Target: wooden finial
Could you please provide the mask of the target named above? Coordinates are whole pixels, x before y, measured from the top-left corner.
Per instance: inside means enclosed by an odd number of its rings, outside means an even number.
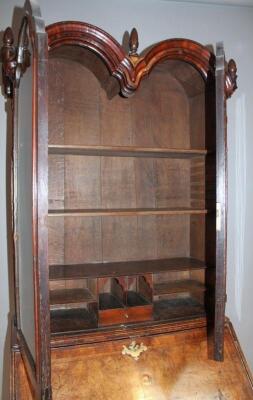
[[[231,78],[234,82],[236,85],[237,73],[237,67],[235,61],[232,59],[230,59],[228,63],[228,71],[231,77]]]
[[[226,87],[227,97],[230,97],[237,88],[237,67],[235,61],[232,59],[230,59],[227,65],[226,82]]]
[[[9,27],[7,27],[4,33],[3,40],[4,46],[8,47],[12,46],[14,41],[14,37],[12,29]]]
[[[136,28],[133,28],[130,35],[129,42],[129,49],[130,47],[129,55],[131,56],[135,56],[137,55],[138,45],[139,47],[138,34]]]

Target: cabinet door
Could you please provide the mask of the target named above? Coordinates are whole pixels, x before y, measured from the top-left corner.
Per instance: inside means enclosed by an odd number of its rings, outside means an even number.
[[[217,150],[216,155],[216,226],[216,280],[215,303],[215,359],[219,361],[223,361],[224,345],[224,323],[225,313],[226,291],[226,240],[227,218],[226,211],[227,207],[226,190],[226,175],[227,171],[226,160],[226,155],[227,151],[226,146],[226,108],[225,85],[225,57],[222,43],[218,43],[216,50],[216,130],[216,146]]]
[[[39,10],[31,1],[27,5],[20,29],[18,42],[16,75],[14,82],[14,210],[16,293],[17,331],[22,355],[37,399],[51,399],[50,380],[50,327],[48,297],[47,231],[46,223],[47,219],[47,101],[47,38]]]

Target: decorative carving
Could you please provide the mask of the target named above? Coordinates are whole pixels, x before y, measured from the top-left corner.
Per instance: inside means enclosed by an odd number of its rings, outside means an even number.
[[[111,75],[119,81],[121,88],[121,93],[127,97],[131,96],[137,89],[141,81],[152,69],[156,64],[166,59],[181,60],[189,63],[195,67],[206,81],[209,74],[214,74],[214,64],[215,58],[212,52],[204,46],[196,42],[186,39],[172,39],[163,41],[155,45],[145,53],[145,56],[141,58],[137,55],[131,54],[138,50],[136,33],[131,34],[130,45],[130,55],[127,55],[120,44],[107,33],[101,29],[89,24],[78,22],[61,22],[50,25],[46,28],[48,35],[49,52],[63,45],[75,45],[89,49],[99,56],[105,63]]]
[[[15,79],[15,74],[17,63],[16,59],[17,55],[16,47],[14,45],[13,47],[14,39],[12,28],[8,27],[4,32],[3,41],[3,46],[1,49],[2,70],[3,78],[4,90],[7,97],[12,97],[13,91],[13,83]]]
[[[130,51],[129,52],[129,56],[134,56],[138,55],[137,52],[139,44],[138,37],[138,33],[136,29],[137,28],[133,28],[130,35],[129,42],[129,47]]]
[[[131,356],[135,360],[137,361],[138,360],[141,353],[145,351],[147,351],[147,345],[146,347],[143,343],[139,344],[138,344],[134,341],[132,341],[130,345],[128,347],[124,345],[123,346],[122,354]]]
[[[136,28],[133,28],[130,35],[129,42],[129,49],[130,49],[129,53],[129,57],[134,67],[143,59],[141,58],[140,58],[137,52],[139,44],[138,38],[138,34]]]
[[[230,98],[231,96],[237,88],[237,67],[235,61],[232,59],[231,58],[227,64],[226,77],[225,81],[226,93],[227,98]]]
[[[12,29],[9,27],[6,29],[3,38],[3,45],[1,49],[2,72],[3,78],[4,90],[7,97],[12,98],[13,96],[13,90],[15,85],[18,85],[19,80],[22,75],[30,65],[30,53],[28,49],[29,44],[29,40],[27,32],[27,21],[24,17],[19,36],[18,46],[17,47],[13,45],[14,41],[14,37]]]

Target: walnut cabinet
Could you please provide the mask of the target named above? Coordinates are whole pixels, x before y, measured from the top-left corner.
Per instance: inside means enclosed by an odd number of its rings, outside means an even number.
[[[13,235],[15,251],[15,288],[16,314],[14,319],[12,352],[20,351],[36,398],[46,400],[52,399],[50,371],[51,349],[124,338],[158,334],[197,327],[207,326],[214,339],[214,360],[223,360],[226,259],[226,100],[236,88],[236,65],[232,59],[226,64],[222,44],[218,44],[215,52],[204,46],[188,39],[167,39],[138,54],[138,33],[134,28],[129,36],[129,53],[103,29],[81,22],[61,22],[45,27],[38,6],[31,1],[26,4],[18,38],[14,40],[12,29],[6,29],[1,53],[4,89],[12,104],[13,116]]]

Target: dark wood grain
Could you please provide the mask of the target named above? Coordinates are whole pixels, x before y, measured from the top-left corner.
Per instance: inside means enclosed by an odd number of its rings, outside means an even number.
[[[205,263],[196,259],[186,258],[173,258],[171,259],[148,260],[142,261],[112,262],[83,264],[61,265],[51,265],[50,268],[49,275],[50,279],[64,279],[83,278],[89,276],[116,276],[121,275],[121,276],[141,274],[151,272],[160,272],[169,270],[173,271],[178,270],[187,270],[205,268]]]
[[[208,152],[204,149],[191,149],[169,148],[136,147],[124,146],[88,146],[80,145],[78,146],[70,145],[51,144],[48,146],[49,154],[59,154],[82,155],[88,155],[92,156],[97,155],[106,156],[145,157],[161,157],[168,158],[166,157],[177,158],[190,158],[194,157],[205,156]]]
[[[122,93],[126,96],[130,96],[138,87],[142,78],[148,74],[156,64],[166,59],[180,60],[188,62],[194,66],[205,79],[210,71],[213,71],[214,56],[207,48],[194,41],[183,39],[176,39],[166,40],[154,46],[146,53],[144,57],[140,57],[137,63],[132,64],[131,60],[126,54],[118,42],[101,29],[91,25],[79,22],[69,21],[49,25],[47,29],[50,50],[53,51],[61,46],[75,45],[92,50],[103,60],[110,72],[110,74],[118,79],[120,83]]]
[[[87,302],[94,301],[94,298],[92,294],[88,289],[84,288],[83,289],[79,288],[77,289],[63,289],[51,290],[50,293],[50,308],[51,310],[56,309],[73,307],[75,304],[75,308],[81,308],[82,304],[86,304]]]
[[[5,56],[9,53],[8,57],[12,64],[12,78],[3,72],[6,85],[6,94],[13,99],[14,122],[13,127],[14,144],[13,187],[13,206],[15,253],[15,269],[16,303],[17,323],[19,335],[19,342],[26,366],[30,373],[31,382],[37,399],[43,399],[51,400],[50,351],[50,323],[48,295],[47,254],[47,229],[45,212],[48,208],[47,201],[47,159],[48,155],[47,144],[47,87],[45,83],[47,79],[47,37],[43,20],[41,18],[39,7],[31,1],[27,1],[25,5],[18,38],[15,64],[13,57],[12,38],[7,31],[7,43],[10,49],[4,49]],[[19,256],[17,224],[18,218],[17,190],[18,184],[18,161],[19,149],[17,145],[18,141],[19,120],[17,104],[23,99],[19,97],[19,83],[29,67],[33,69],[32,84],[33,102],[31,111],[32,131],[32,177],[31,188],[33,203],[31,211],[33,218],[33,236],[31,245],[33,253],[34,307],[34,315],[30,315],[32,320],[34,317],[35,357],[28,353],[29,348],[23,334],[20,314],[19,283]],[[28,118],[30,116],[22,116]]]
[[[18,157],[17,132],[17,101],[19,81],[32,63],[34,73],[33,86],[34,103],[32,108],[33,120],[33,247],[36,359],[32,360],[20,328],[18,270],[18,249],[16,244],[16,308],[18,331],[18,341],[37,399],[51,400],[50,353],[50,332],[52,347],[79,345],[140,335],[154,335],[206,325],[209,320],[215,329],[215,359],[223,360],[226,259],[226,100],[237,89],[237,68],[233,59],[226,64],[221,47],[216,56],[206,47],[190,39],[169,39],[156,44],[138,55],[139,38],[135,28],[130,35],[128,55],[117,41],[101,29],[83,22],[65,21],[48,26],[45,30],[38,7],[32,1],[27,3],[16,47],[11,29],[7,28],[1,53],[4,90],[6,95],[12,99],[14,112],[14,169],[13,178],[14,226],[17,221],[17,161]],[[215,217],[216,201],[220,212],[220,224]],[[14,239],[17,244],[18,232],[14,231]],[[217,299],[213,305],[213,292]],[[211,317],[215,310],[215,322]],[[28,48],[32,43],[32,53]]]
[[[186,215],[195,214],[206,214],[208,211],[204,209],[183,208],[177,207],[179,208],[158,208],[150,209],[152,208],[142,209],[129,208],[127,209],[123,208],[115,209],[79,209],[49,210],[49,217],[61,217],[66,216],[75,217],[88,216],[86,217],[93,216],[136,216],[141,215],[139,216],[152,215],[181,215],[188,214]],[[129,197],[125,200],[129,202]]]
[[[181,280],[179,281],[171,281],[167,283],[163,283],[155,284],[154,287],[154,295],[168,294],[177,293],[191,292],[198,291],[202,291],[206,290],[205,285],[202,283],[197,281],[191,280]]]
[[[53,389],[55,396],[75,400],[80,396],[84,398],[94,398],[101,400],[105,398],[109,392],[111,400],[118,400],[120,394],[127,400],[132,400],[132,395],[141,387],[146,396],[157,398],[170,396],[172,392],[175,397],[190,400],[198,393],[201,399],[205,397],[214,400],[222,396],[233,399],[248,400],[252,398],[253,392],[252,375],[247,373],[247,366],[243,360],[243,356],[238,346],[238,339],[234,337],[230,327],[226,324],[225,333],[225,360],[221,369],[219,364],[207,358],[208,347],[206,328],[197,328],[172,334],[138,338],[136,341],[147,346],[148,350],[142,354],[138,362],[121,356],[122,346],[128,346],[131,340],[117,341],[86,346],[78,346],[70,348],[65,347],[52,350],[53,376]],[[16,352],[14,361],[16,368],[16,385],[15,396],[21,400],[34,400],[20,355]],[[64,381],[65,385],[59,385],[59,377]],[[143,363],[147,367],[143,374]],[[178,386],[179,376],[182,380]],[[152,384],[159,381],[159,385]],[[84,373],[87,379],[83,380]],[[106,369],[102,368],[106,363]],[[89,363],[84,362],[88,359]]]
[[[216,168],[217,173],[216,190],[217,213],[216,230],[216,273],[215,296],[215,343],[214,356],[217,361],[222,361],[224,357],[224,343],[223,339],[224,335],[225,311],[226,293],[226,260],[227,238],[227,155],[226,120],[226,109],[224,83],[225,75],[225,59],[223,46],[220,42],[217,46],[216,55],[217,62],[216,73],[216,139],[217,145]]]

